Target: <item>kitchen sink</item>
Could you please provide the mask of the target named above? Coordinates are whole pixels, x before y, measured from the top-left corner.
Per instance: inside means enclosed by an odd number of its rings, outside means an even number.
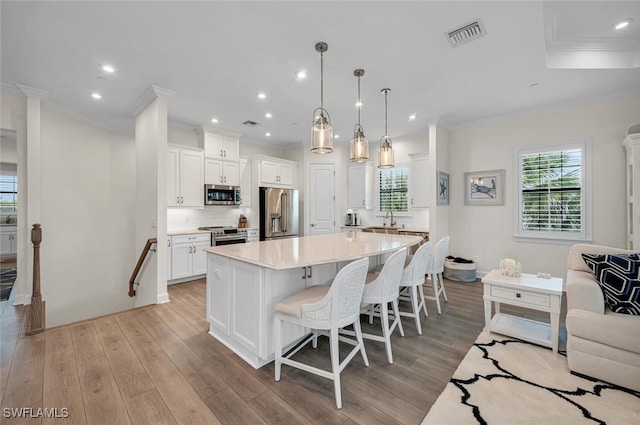
[[[376,226],[369,226],[371,227],[366,227],[362,229],[365,232],[381,233],[388,234],[398,234],[401,229],[401,228],[394,227]]]

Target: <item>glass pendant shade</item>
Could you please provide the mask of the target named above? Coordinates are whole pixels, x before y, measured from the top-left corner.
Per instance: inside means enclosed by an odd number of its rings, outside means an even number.
[[[391,144],[391,140],[389,136],[384,136],[381,140],[379,156],[379,163],[378,168],[394,168],[394,152]]]
[[[385,95],[385,134],[380,140],[380,144],[379,161],[378,168],[395,168],[394,159],[394,153],[391,138],[388,134],[387,123],[387,95],[390,89],[386,88],[381,90]]]
[[[350,162],[363,162],[369,160],[369,150],[368,141],[365,136],[361,126],[357,123],[354,133],[354,137],[350,143]]]
[[[333,152],[333,130],[331,126],[330,118],[328,113],[323,106],[323,53],[328,50],[328,45],[324,42],[320,42],[315,45],[316,52],[317,50],[321,56],[321,103],[320,107],[315,109],[311,133],[311,153],[324,154]]]
[[[360,122],[361,101],[360,98],[360,77],[364,75],[365,71],[361,69],[354,70],[354,74],[358,79],[357,102],[357,123],[354,128],[354,136],[350,143],[350,162],[363,162],[369,160],[369,150],[368,141],[365,136],[363,128]]]
[[[314,112],[315,117],[311,133],[311,150],[313,153],[322,154],[333,152],[333,130],[330,123],[330,119],[328,114],[325,110],[321,110],[316,116],[316,112],[321,108],[317,108]]]

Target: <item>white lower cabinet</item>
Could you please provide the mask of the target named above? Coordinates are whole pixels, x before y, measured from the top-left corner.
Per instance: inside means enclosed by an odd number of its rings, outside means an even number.
[[[211,237],[210,233],[198,233],[194,234],[189,234],[172,236],[171,241],[171,279],[181,279],[206,274],[206,253],[203,249],[211,246]]]
[[[4,257],[7,256],[15,256],[17,253],[17,232],[2,232],[0,235],[0,256]]]

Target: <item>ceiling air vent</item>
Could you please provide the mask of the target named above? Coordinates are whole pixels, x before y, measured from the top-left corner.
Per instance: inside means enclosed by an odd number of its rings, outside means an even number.
[[[242,124],[253,127],[253,126],[257,126],[260,125],[259,123],[254,121],[248,120],[247,120],[242,123]]]
[[[481,20],[477,19],[476,21],[472,22],[461,27],[456,29],[451,30],[445,33],[449,42],[452,47],[456,47],[482,37],[486,35],[486,30],[485,30]]]

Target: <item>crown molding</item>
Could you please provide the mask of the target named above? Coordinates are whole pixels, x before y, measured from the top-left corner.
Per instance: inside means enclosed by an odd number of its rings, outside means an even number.
[[[3,82],[1,84],[1,89],[3,93],[9,94],[22,97],[24,96],[23,92],[19,90],[16,86],[16,85]]]
[[[143,110],[146,107],[156,98],[161,98],[166,99],[175,95],[176,92],[159,86],[154,85],[150,85],[145,91],[142,95],[134,104],[129,111],[130,114],[135,117],[139,115]]]
[[[472,121],[456,125],[452,125],[447,128],[450,130],[456,130],[469,128],[520,117],[536,113],[589,105],[608,101],[636,96],[640,96],[640,86],[632,89],[612,92],[602,95],[585,98],[577,99],[536,107],[524,109],[519,111]]]
[[[48,95],[48,92],[44,90],[31,87],[24,85],[18,84],[14,85],[22,92],[24,96],[29,97],[34,97],[38,98],[45,101]]]

